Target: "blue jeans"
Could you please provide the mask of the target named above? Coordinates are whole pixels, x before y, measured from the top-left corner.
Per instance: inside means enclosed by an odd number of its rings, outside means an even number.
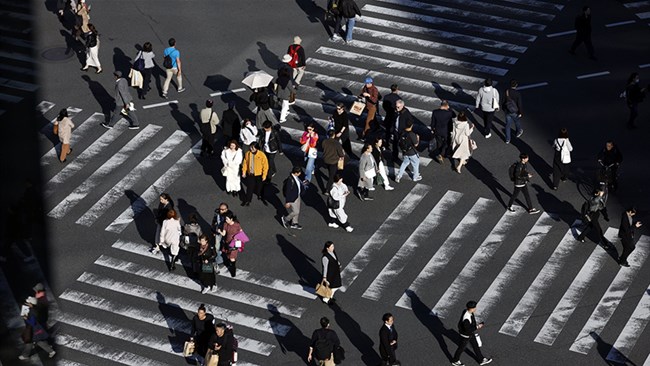
[[[513,123],[514,122],[516,130],[516,134],[522,131],[519,115],[515,113],[507,113],[505,117],[505,129],[506,141],[510,142],[511,138],[511,127]]]
[[[411,164],[413,173],[413,179],[419,177],[419,154],[415,154],[410,156],[408,155],[403,155],[401,164],[398,173],[396,177],[398,179],[402,177],[405,171],[409,164]]]
[[[345,41],[348,42],[352,40],[352,35],[355,24],[355,18],[353,17],[351,18],[347,18],[346,34]]]
[[[315,164],[315,158],[310,158],[306,156],[304,159],[308,162],[307,163],[305,171],[305,180],[309,181],[310,182],[314,170]]]

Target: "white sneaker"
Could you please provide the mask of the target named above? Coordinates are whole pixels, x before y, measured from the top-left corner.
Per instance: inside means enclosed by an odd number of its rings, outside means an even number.
[[[211,291],[212,293],[216,293],[217,291],[217,286],[215,286],[217,285],[213,286]]]
[[[371,191],[375,191],[375,187],[372,187],[367,190]]]
[[[158,247],[155,247],[151,249],[150,252],[155,255],[156,253],[157,255],[160,251]]]
[[[339,228],[339,225],[333,222],[331,223],[329,223],[328,226],[332,228]]]
[[[178,88],[178,93],[182,93],[183,92],[187,89],[183,88],[180,88],[179,90]]]
[[[204,287],[201,291],[202,294],[206,294],[208,291],[208,287]]]
[[[354,230],[353,227],[349,226],[348,226],[344,229],[348,232],[352,232]]]
[[[391,191],[394,190],[394,187],[390,186],[385,186],[385,190],[387,191]]]
[[[491,137],[492,135],[493,134],[489,133],[486,135],[485,136],[486,139]]]
[[[483,359],[480,363],[480,365],[486,365],[492,362],[492,359],[490,358],[483,358]]]
[[[49,353],[48,356],[49,358],[53,358],[56,354],[56,351],[53,351]]]
[[[18,358],[20,359],[18,360],[28,360],[29,358],[21,354]]]

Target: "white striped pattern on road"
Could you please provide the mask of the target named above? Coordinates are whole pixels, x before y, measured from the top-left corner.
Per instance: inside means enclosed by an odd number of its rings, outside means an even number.
[[[153,137],[162,127],[154,125],[148,125],[143,129],[132,139],[90,176],[69,195],[47,214],[49,217],[60,219],[71,209],[82,200],[98,186],[102,183],[105,177],[111,173],[130,158],[131,154],[138,149],[147,141]]]
[[[541,8],[547,10],[560,11],[565,7],[562,5],[544,1],[532,0],[501,0],[507,2],[535,7]]]
[[[339,290],[344,292],[349,288],[373,257],[396,231],[400,224],[401,220],[405,219],[422,201],[425,196],[430,192],[431,187],[417,183],[414,188],[408,193],[380,226],[366,242],[341,272],[342,286]]]
[[[626,8],[630,8],[632,9],[646,7],[646,6],[650,7],[650,1],[646,0],[642,1],[637,1],[623,4]]]
[[[444,219],[447,213],[458,201],[462,197],[462,193],[451,191],[447,191],[416,229],[402,245],[377,276],[363,294],[362,297],[376,301],[380,299],[384,290],[388,287],[392,279],[400,275],[410,257],[415,254],[415,250],[422,240],[426,240],[435,231],[438,226]]]
[[[171,366],[171,365],[144,357],[126,351],[110,348],[88,340],[83,339],[61,332],[57,332],[55,339],[55,343],[58,345],[97,357],[121,364],[131,366],[141,366],[145,365],[150,366]]]
[[[545,21],[549,22],[554,19],[555,15],[514,7],[495,4],[491,2],[484,2],[472,0],[445,0],[445,2],[458,4],[466,6],[470,6],[474,9],[482,9],[486,11],[492,11],[506,15],[513,15],[528,18],[539,18],[540,21]]]
[[[104,118],[104,114],[100,113],[95,113],[80,124],[76,125],[70,138],[70,145],[74,148],[75,144],[79,141],[91,130],[98,125]],[[52,162],[57,160],[57,151],[56,147],[59,143],[55,143],[57,144],[41,156],[40,162],[41,166],[46,166]],[[43,128],[51,129],[52,125],[50,124]],[[58,137],[54,137],[52,134],[52,138],[58,141]]]
[[[480,217],[486,213],[492,201],[484,198],[479,198],[465,216],[461,220],[444,242],[414,280],[395,305],[402,308],[411,309],[410,293],[419,294],[421,289],[428,285],[433,278],[439,274],[446,265],[461,247],[462,242],[470,232],[472,226],[476,225],[479,221]]]
[[[36,110],[41,114],[45,114],[55,106],[55,103],[54,103],[47,101],[42,101],[37,105]]]
[[[607,360],[621,364],[626,364],[628,360],[626,356],[630,354],[646,327],[650,319],[650,286],[644,290],[636,307],[613,345],[606,358]]]
[[[87,365],[73,361],[65,359],[57,358],[57,366],[87,366]]]

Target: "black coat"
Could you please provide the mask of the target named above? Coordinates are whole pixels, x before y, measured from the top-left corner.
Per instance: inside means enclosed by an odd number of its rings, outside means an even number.
[[[464,310],[462,313],[458,324],[459,332],[462,336],[469,337],[473,335],[478,329],[476,320],[474,314],[471,314],[470,319],[464,319],[465,314],[469,310]]]
[[[232,333],[227,330],[222,337],[217,336],[216,332],[213,331],[208,343],[209,347],[214,350],[216,343],[222,347],[218,351],[219,359],[218,366],[230,366],[233,358],[234,347],[234,342]]]
[[[591,15],[585,16],[587,15],[582,14],[578,16],[577,16],[575,20],[575,28],[578,36],[587,37],[591,36],[592,27],[591,26]]]
[[[301,188],[294,178],[293,174],[290,174],[288,178],[285,181],[283,185],[283,192],[285,199],[287,203],[292,203],[296,201],[299,197],[301,192]]]
[[[255,103],[256,106],[264,110],[268,110],[270,107],[270,100],[267,89],[265,88],[260,88],[260,89],[256,91],[250,96],[249,100]]]
[[[334,123],[334,130],[336,134],[341,133],[340,139],[342,141],[349,140],[349,132],[350,128],[348,115],[346,111],[343,111],[343,113],[339,114],[336,111],[332,116]],[[343,129],[344,126],[346,131],[341,132]]]
[[[327,257],[328,259],[327,275],[326,278],[329,283],[329,287],[334,288],[338,288],[342,286],[341,273],[341,269],[340,262],[328,253],[324,254],[323,253],[323,257]],[[334,250],[334,254],[338,259],[338,256]]]
[[[393,345],[390,344],[393,340],[398,341],[398,334],[396,330],[394,323],[390,330],[385,324],[380,327],[379,333],[379,347],[380,355],[383,361],[395,361],[396,359],[395,351],[397,348],[397,342]]]
[[[164,205],[161,203],[159,203],[159,206],[157,210],[156,219],[158,224],[161,225],[166,218],[167,220],[167,214],[169,211],[174,209],[174,203],[170,201],[168,204]]]
[[[624,244],[627,243],[634,243],[635,228],[635,224],[636,220],[632,219],[632,223],[631,225],[626,212],[622,212],[621,221],[618,234],[619,238],[621,238]]]
[[[515,169],[514,175],[515,179],[514,183],[517,187],[518,186],[524,185],[528,183],[530,178],[526,166],[528,164],[525,164],[520,161],[521,162],[517,162]]]
[[[234,109],[228,109],[223,112],[221,121],[222,129],[224,136],[231,138],[238,139],[240,133],[241,127],[240,122],[240,118],[237,113]]]
[[[446,110],[442,109],[438,109],[433,111],[432,115],[431,124],[431,129],[436,135],[444,137],[448,137],[451,128],[453,123],[452,119],[456,116],[455,112],[449,109]]]
[[[194,337],[195,343],[195,352],[201,356],[205,356],[208,348],[208,342],[212,334],[215,332],[214,327],[214,315],[207,313],[204,320],[200,320],[196,314],[192,320],[192,337]]]
[[[281,153],[283,152],[279,133],[276,130],[272,128],[269,138],[268,147],[269,145],[269,150],[273,152],[273,151]],[[258,133],[258,138],[259,148],[265,153],[267,153],[264,148],[265,144],[265,139],[266,131],[262,128]]]
[[[397,131],[395,131],[395,133],[400,134],[402,133],[407,125],[408,124],[413,124],[414,120],[411,113],[410,112],[406,107],[403,107],[401,111],[397,112],[396,113],[396,117],[398,121]]]
[[[361,13],[355,1],[353,0],[340,0],[339,2],[339,6],[338,6],[340,13],[341,16],[345,18],[354,18],[356,14],[357,15],[361,16]]]

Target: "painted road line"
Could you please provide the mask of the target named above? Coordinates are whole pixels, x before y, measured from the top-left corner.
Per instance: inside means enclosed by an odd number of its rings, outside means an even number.
[[[193,151],[200,146],[201,142],[199,141],[190,149],[169,169],[144,191],[145,192],[136,199],[131,202],[130,206],[121,213],[105,230],[119,234],[132,222],[136,216],[147,209],[147,207],[157,202],[161,193],[162,193],[183,174],[192,163],[196,161],[195,157],[201,152],[197,152]]]
[[[359,26],[354,27],[355,36],[365,36],[384,41],[388,40],[396,43],[413,45],[429,49],[447,53],[454,53],[464,57],[480,59],[495,62],[510,64],[515,64],[518,59],[515,57],[508,56],[462,47],[406,36],[364,28]],[[356,41],[353,46],[357,45]]]
[[[641,64],[640,63],[639,68],[646,68],[650,67],[650,63],[646,63],[648,64]]]
[[[421,271],[413,282],[400,298],[395,305],[402,308],[411,309],[410,293],[419,294],[421,290],[424,291],[425,286],[430,285],[433,278],[440,274],[446,265],[461,247],[464,242],[471,231],[472,227],[478,223],[481,217],[486,214],[488,209],[493,201],[483,198],[479,198],[468,212],[454,229],[448,237]]]
[[[516,337],[533,313],[544,295],[564,265],[566,260],[577,246],[577,241],[573,236],[572,230],[569,229],[560,242],[533,282],[514,309],[498,332],[515,337]]]
[[[636,15],[641,19],[650,19],[650,12],[645,12],[641,13],[637,13]]]
[[[71,136],[70,144],[73,149],[76,143],[82,140],[88,132],[98,126],[105,119],[105,115],[101,113],[95,113],[87,119],[81,124],[76,126]],[[57,156],[56,150],[56,146],[54,146],[44,154],[41,158],[40,162],[43,167],[51,163]],[[52,128],[51,123],[48,127]]]
[[[364,298],[378,301],[381,297],[383,292],[390,285],[391,281],[399,276],[406,265],[410,257],[415,254],[416,249],[422,242],[428,242],[427,240],[433,233],[441,222],[443,222],[447,212],[462,198],[462,193],[451,191],[447,191],[416,229],[402,245],[381,271],[362,295]]]
[[[70,162],[52,178],[45,184],[44,196],[47,197],[51,196],[56,190],[59,185],[65,182],[86,166],[90,161],[95,161],[97,156],[106,152],[106,148],[118,138],[127,128],[125,124],[120,124],[111,129],[106,131],[100,138],[96,140],[88,147]]]
[[[71,209],[99,186],[103,182],[106,177],[126,161],[132,153],[139,149],[163,127],[155,125],[148,125],[125,145],[114,155],[99,168],[70,194],[48,213],[48,216],[60,219]]]
[[[230,90],[215,92],[216,93],[211,93],[210,96],[219,96],[223,95],[236,93],[243,92],[249,89],[245,88],[239,88],[237,89]]]
[[[401,221],[411,214],[416,207],[431,190],[430,186],[420,184],[416,184],[406,196],[384,221],[356,254],[341,273],[342,283],[341,291],[346,291],[349,286],[355,281],[358,276],[366,267],[387,241],[398,229],[401,225]]]
[[[636,8],[640,8],[648,6],[650,6],[650,1],[644,0],[646,1],[639,1],[628,3],[622,4],[627,8],[632,8],[632,9]]]
[[[611,74],[610,73],[609,71],[606,71],[602,72],[595,73],[580,75],[576,77],[576,78],[580,80],[583,79],[595,77],[607,75]]]
[[[121,350],[112,348],[87,340],[76,337],[59,331],[55,336],[55,341],[57,345],[61,346],[97,357],[108,360],[115,363],[132,366],[171,366],[168,364],[164,363]]]
[[[407,50],[403,48],[394,47],[358,40],[354,40],[351,46],[365,50],[370,50],[390,55],[398,56],[447,66],[451,68],[456,68],[469,70],[487,74],[502,76],[508,72],[508,69],[479,64],[472,62],[462,61],[454,59],[411,50]]]
[[[546,86],[550,84],[547,82],[541,82],[539,83],[531,84],[520,86],[517,87],[517,90],[524,90],[529,89]]]
[[[154,104],[146,105],[142,106],[142,109],[148,109],[153,108],[170,105],[173,104],[178,104],[178,101],[176,100],[172,100],[174,101],[168,101]]]
[[[62,358],[57,357],[57,366],[87,366],[87,365],[73,361],[65,359],[60,359]]]
[[[574,30],[568,30],[570,31],[566,31],[554,33],[549,34],[545,35],[549,38],[552,38],[562,36],[574,34],[577,32]]]
[[[42,101],[37,105],[36,110],[41,114],[45,114],[55,106],[55,103],[54,103],[47,101]]]
[[[315,299],[317,296],[313,294],[313,289],[308,289],[300,284],[278,279],[268,276],[249,272],[242,269],[238,268],[236,277],[232,278],[223,273],[223,276],[231,279],[249,283],[287,293],[311,299]],[[117,240],[112,246],[114,248],[143,256],[156,259],[160,259],[160,257],[149,252],[150,246],[121,240]]]
[[[473,22],[477,19],[482,19],[491,24],[508,24],[509,26],[521,28],[528,30],[543,31],[545,27],[545,25],[487,14],[484,12],[476,12],[453,8],[410,0],[377,0],[380,2],[404,6],[415,8],[419,10],[424,10],[451,17],[455,19],[468,18],[468,22]]]
[[[158,290],[154,290],[146,287],[109,278],[91,273],[85,272],[76,280],[81,282],[127,295],[156,302],[174,303],[183,309],[191,312],[195,312],[203,301],[199,302],[191,300],[185,297],[178,297],[163,294]],[[261,318],[252,316],[211,304],[206,304],[207,311],[212,314],[217,318],[222,319],[226,319],[231,323],[268,333],[284,336],[290,331],[291,327],[287,325],[284,325]],[[109,257],[102,256],[97,261],[102,261],[112,259]]]
[[[607,360],[621,364],[627,364],[627,356],[630,355],[650,320],[650,286],[642,294],[639,302],[613,345],[606,358]]]
[[[599,246],[595,246],[591,254],[568,288],[563,296],[535,338],[535,342],[551,346],[559,335],[572,314],[577,307],[585,293],[605,262],[611,258],[609,253]],[[604,235],[610,242],[615,240],[618,230],[609,227]]]
[[[434,25],[456,29],[461,29],[468,32],[478,33],[484,35],[494,36],[497,38],[508,38],[526,42],[535,42],[536,36],[529,34],[480,25],[438,17],[403,11],[384,7],[366,4],[362,10],[384,15],[426,23]]]
[[[512,3],[530,6],[535,7],[542,8],[546,10],[554,10],[559,11],[563,9],[565,7],[562,5],[556,4],[548,2],[543,1],[531,0],[503,0],[501,1]]]
[[[523,215],[522,211],[514,213],[506,210],[497,223],[469,260],[464,267],[433,308],[431,314],[441,318],[449,318],[451,314],[458,305],[460,300],[482,269],[486,267],[500,247],[506,237],[517,222]]]
[[[391,30],[399,30],[414,33],[425,36],[432,36],[438,39],[444,39],[455,42],[471,43],[485,47],[509,51],[519,53],[524,53],[528,47],[515,44],[493,40],[485,38],[447,31],[443,30],[417,26],[411,24],[377,18],[365,14],[356,22],[362,24],[368,24],[381,26]]]
[[[453,80],[464,83],[475,84],[484,79],[471,76],[424,67],[386,59],[368,55],[321,46],[315,53],[358,62],[364,64],[381,66],[383,68],[414,72],[436,79],[441,79]]]
[[[202,288],[201,284],[189,277],[149,268],[136,263],[131,262],[105,256],[103,256],[94,263],[118,271],[130,274],[186,289],[200,292]],[[209,292],[209,295],[239,303],[248,305],[262,309],[268,310],[269,305],[274,306],[279,314],[300,318],[305,311],[305,308],[292,305],[286,305],[281,301],[238,290],[225,289],[219,285],[219,291],[213,292]],[[158,257],[164,262],[162,255]]]
[[[117,315],[165,328],[168,328],[173,334],[184,333],[189,338],[192,333],[192,323],[186,319],[180,319],[164,315],[160,312],[156,312],[122,304],[108,299],[78,291],[67,289],[59,298],[82,305],[101,310]],[[274,345],[244,337],[238,335],[239,347],[241,349],[265,356],[269,356],[275,347]],[[175,309],[175,304],[171,303],[160,304],[161,306],[166,305]]]
[[[539,18],[540,21],[545,21],[549,22],[553,20],[555,16],[554,15],[541,12],[518,8],[510,6],[506,6],[472,0],[446,0],[445,3],[452,3],[467,6],[473,9],[481,9],[487,11],[495,11],[500,14],[506,14],[510,13],[517,16],[527,18]]]
[[[110,209],[120,198],[124,197],[126,191],[128,190],[139,181],[161,161],[171,153],[174,149],[185,141],[188,137],[186,131],[176,130],[172,135],[165,139],[163,143],[156,148],[144,159],[106,193],[85,213],[75,223],[86,226],[90,226],[102,215]]]
[[[630,20],[628,21],[624,21],[612,23],[606,24],[605,27],[609,28],[623,25],[632,24],[637,22],[634,20]]]
[[[534,225],[519,245],[508,261],[483,295],[479,301],[481,304],[481,318],[484,322],[488,319],[492,311],[500,301],[502,296],[510,287],[512,283],[525,268],[528,260],[531,259],[534,253],[541,244],[548,233],[552,228],[555,220],[544,211]]]
[[[650,237],[643,235],[636,244],[636,249],[632,253],[628,259],[630,266],[629,268],[621,267],[598,304],[571,346],[570,351],[587,354],[596,342],[591,335],[593,333],[600,335],[619,304],[628,290],[632,282],[636,277],[646,260],[650,251]]]

